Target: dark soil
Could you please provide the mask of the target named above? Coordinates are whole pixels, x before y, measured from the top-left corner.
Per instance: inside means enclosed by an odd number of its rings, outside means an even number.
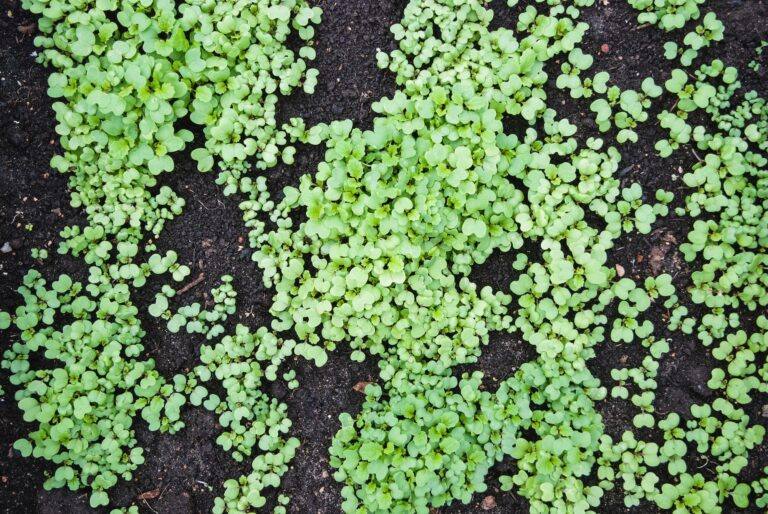
[[[49,160],[58,148],[51,102],[46,95],[48,71],[33,61],[34,17],[20,8],[17,0],[1,0],[0,27],[0,248],[8,241],[14,251],[0,254],[0,309],[12,310],[20,300],[15,291],[27,270],[35,265],[49,277],[62,273],[83,277],[86,269],[82,261],[54,254],[62,227],[82,222],[81,214],[69,206],[66,178],[49,169]],[[319,80],[316,95],[295,94],[281,103],[281,117],[301,116],[310,124],[348,118],[364,129],[372,124],[371,102],[395,91],[393,77],[375,67],[375,49],[389,50],[394,44],[388,28],[400,19],[406,0],[315,0],[325,11],[316,39]],[[223,197],[214,175],[197,173],[187,155],[176,156],[177,170],[162,179],[187,200],[186,212],[167,226],[158,243],[159,250],[174,249],[193,270],[190,280],[202,272],[206,279],[182,296],[180,302],[205,301],[205,295],[224,273],[234,275],[239,308],[228,329],[239,323],[255,328],[267,323],[271,292],[262,287],[258,268],[252,262],[237,197]],[[288,404],[295,434],[303,443],[284,481],[283,491],[291,497],[291,511],[304,514],[340,513],[340,486],[333,478],[326,453],[342,412],[358,412],[363,398],[352,389],[359,381],[376,381],[376,362],[354,363],[340,350],[319,370],[300,359],[295,363],[301,387],[293,392],[276,382],[269,392]],[[109,493],[115,505],[129,505],[143,492],[159,490],[156,498],[139,503],[142,512],[180,514],[210,511],[214,497],[222,493],[224,480],[248,473],[249,463],[236,463],[215,444],[216,418],[204,409],[185,410],[186,429],[173,436],[150,432],[137,420],[137,436],[148,457],[131,481],[122,480]],[[662,83],[669,65],[663,58],[662,44],[667,38],[655,28],[638,29],[634,11],[622,0],[598,0],[596,7],[584,10],[584,19],[592,26],[583,47],[620,87],[637,87],[648,74]],[[7,392],[0,400],[0,512],[17,514],[90,512],[86,493],[61,490],[46,492],[42,487],[45,471],[52,468],[42,461],[22,458],[10,446],[31,429],[21,418],[5,374],[0,374],[0,384]],[[766,95],[765,62],[759,75],[747,69],[759,40],[767,38],[768,3],[764,0],[717,0],[710,3],[727,27],[726,39],[699,59],[718,57],[741,70],[744,85]],[[684,240],[689,221],[671,216],[658,222],[650,235],[623,237],[610,256],[634,279],[666,271],[675,275],[677,286],[687,286],[690,270],[675,246]],[[683,412],[688,404],[707,399],[711,358],[693,338],[676,335],[659,373],[658,410]],[[655,157],[652,147],[662,132],[652,120],[640,128],[640,144],[623,146],[622,178],[627,184],[636,181],[652,190],[662,187],[682,196],[681,176],[698,158],[690,151],[677,152],[671,160]],[[145,317],[146,354],[156,360],[159,370],[169,377],[196,364],[202,339],[170,334],[156,320]],[[535,354],[529,345],[510,335],[495,334],[479,362],[460,371],[483,370],[489,390]],[[508,460],[495,467],[489,478],[489,490],[468,504],[439,509],[440,513],[479,513],[484,496],[493,495],[497,506],[489,512],[512,513],[529,511],[525,499],[498,490],[496,477],[512,467]],[[629,366],[642,360],[637,345],[602,344],[590,365],[594,374],[610,384],[610,369],[624,363]],[[324,152],[319,148],[300,148],[296,165],[271,173],[269,186],[276,194],[302,174],[314,171]],[[474,281],[506,290],[513,277],[508,255],[495,255],[472,273]],[[588,133],[594,129],[586,101],[573,101],[552,87],[550,104]],[[607,400],[598,405],[609,434],[618,435],[632,423],[629,403]],[[514,26],[515,10],[506,9],[504,0],[493,0],[497,25]],[[764,445],[751,453],[748,479],[753,479],[768,460]],[[599,512],[626,513],[620,493],[611,492]],[[136,304],[145,308],[152,300],[155,288],[150,285],[134,294]],[[32,261],[31,248],[48,248],[52,257],[43,264]],[[766,423],[760,415],[765,398],[758,398],[749,408],[754,422]],[[0,352],[12,344],[7,331],[0,334]],[[655,512],[649,504],[634,511]],[[665,314],[660,311],[649,315],[655,321]]]

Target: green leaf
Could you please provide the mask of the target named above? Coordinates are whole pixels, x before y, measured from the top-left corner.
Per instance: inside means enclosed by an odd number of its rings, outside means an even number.
[[[92,408],[88,398],[81,396],[74,400],[73,405],[73,412],[76,418],[82,419],[83,418],[92,411]]]
[[[279,5],[273,5],[267,8],[266,13],[269,18],[274,20],[287,21],[290,19],[290,9],[285,5],[277,4]]]
[[[454,151],[455,167],[460,170],[464,170],[468,169],[472,167],[473,163],[472,155],[470,149],[464,146],[458,146]]]
[[[95,491],[91,494],[89,503],[92,508],[97,508],[101,506],[105,506],[109,504],[109,499],[107,493],[104,491]]]
[[[88,56],[92,51],[96,40],[92,30],[89,26],[79,25],[75,31],[75,38],[70,48],[72,52],[75,56],[82,57]]]
[[[652,415],[648,413],[642,413],[634,416],[633,420],[633,424],[638,428],[652,428],[654,425],[654,419]]]
[[[214,159],[213,157],[206,148],[197,148],[191,152],[191,156],[198,164],[198,171],[204,172],[208,171],[212,169],[214,164]]]
[[[23,457],[27,457],[31,456],[33,449],[32,444],[26,439],[18,439],[13,443],[13,448],[19,451]]]
[[[444,437],[440,442],[440,447],[444,452],[448,454],[452,454],[456,452],[461,446],[458,440],[452,437]]]
[[[483,221],[479,219],[467,218],[463,223],[462,227],[462,231],[466,236],[471,237],[483,238],[487,233],[487,227]]]
[[[740,508],[747,508],[750,504],[749,500],[749,496],[751,489],[749,485],[744,483],[741,483],[736,486],[731,494],[733,500],[735,505]]]
[[[5,330],[9,328],[11,324],[12,320],[10,314],[6,312],[2,311],[0,311],[0,330]]]
[[[360,446],[359,453],[361,458],[366,461],[371,462],[375,461],[381,456],[382,452],[382,448],[378,443],[372,442],[365,442]]]

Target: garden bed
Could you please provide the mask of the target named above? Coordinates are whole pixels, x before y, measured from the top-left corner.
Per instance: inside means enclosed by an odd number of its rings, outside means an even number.
[[[89,268],[81,259],[56,253],[63,227],[84,222],[83,212],[69,206],[67,177],[50,168],[49,160],[60,148],[46,82],[50,70],[35,62],[36,18],[13,1],[3,1],[0,31],[0,106],[4,115],[0,135],[0,247],[0,310],[12,312],[21,300],[15,291],[30,267],[52,278],[63,272],[83,281]],[[247,232],[238,205],[244,196],[224,196],[213,172],[198,173],[188,149],[175,156],[175,170],[159,178],[187,201],[184,213],[168,223],[157,241],[157,251],[174,250],[191,271],[178,289],[203,277],[181,295],[182,302],[204,302],[221,275],[230,274],[238,294],[238,311],[223,324],[229,333],[240,323],[254,330],[268,323],[273,291],[262,285],[260,269],[252,262]],[[372,127],[372,102],[396,92],[393,74],[376,66],[376,51],[396,48],[389,28],[401,19],[406,1],[322,0],[309,2],[323,8],[323,19],[316,29],[314,66],[319,70],[317,89],[311,96],[298,91],[280,101],[278,122],[301,116],[309,126],[348,118],[361,130]],[[287,404],[292,434],[302,442],[282,481],[281,491],[291,497],[289,512],[328,514],[341,512],[341,484],[334,479],[328,453],[342,412],[358,413],[365,397],[358,384],[379,381],[375,358],[353,363],[347,346],[340,344],[322,368],[296,356],[291,363],[301,386],[291,391],[280,380],[269,385],[266,393]],[[249,459],[237,463],[216,444],[217,416],[203,408],[185,408],[182,415],[186,427],[174,435],[150,431],[141,419],[135,423],[138,445],[145,449],[146,462],[135,471],[133,480],[121,480],[109,491],[112,506],[138,505],[142,512],[173,513],[210,512],[215,497],[222,495],[224,481],[250,471]],[[668,71],[662,44],[671,38],[654,27],[638,25],[637,14],[624,0],[599,0],[581,16],[590,25],[581,48],[595,57],[595,69],[610,72],[612,80],[622,88],[639,88],[643,79],[652,74],[660,84]],[[32,430],[13,400],[14,388],[3,370],[0,382],[6,393],[0,399],[0,511],[12,513],[91,512],[87,491],[43,490],[44,475],[55,467],[41,459],[24,458],[11,445]],[[678,217],[671,208],[668,217],[660,217],[649,234],[621,235],[609,255],[608,264],[635,281],[669,272],[680,291],[689,284],[692,267],[679,250],[693,224],[690,217]],[[766,33],[768,6],[763,0],[722,0],[707,5],[727,27],[725,40],[702,52],[704,61],[717,57],[739,70],[743,88],[767,96],[765,63],[757,74],[747,68]],[[693,336],[661,329],[670,342],[671,352],[660,361],[655,409],[661,414],[713,398],[706,383],[716,362]],[[671,207],[683,206],[683,176],[700,158],[694,150],[683,148],[668,159],[659,158],[652,145],[666,135],[655,119],[661,106],[652,108],[649,121],[638,128],[639,143],[623,145],[619,175],[624,187],[636,182],[651,191],[662,188],[676,193]],[[168,378],[196,367],[205,337],[167,331],[164,322],[147,314],[160,282],[141,289],[132,296],[144,329],[145,356],[155,359],[158,371]],[[493,333],[478,362],[456,367],[455,373],[482,370],[484,388],[490,392],[537,352],[517,334]],[[434,510],[439,513],[528,512],[528,501],[513,491],[500,491],[497,477],[515,470],[508,458],[493,467],[487,479],[488,492],[475,494],[467,506],[459,502]],[[591,372],[605,384],[610,384],[613,367],[638,365],[646,351],[640,346],[607,341],[595,347],[596,357],[589,361]],[[267,174],[270,194],[279,199],[283,187],[296,184],[303,173],[314,173],[324,154],[323,147],[299,144],[294,165],[279,165]],[[574,102],[551,81],[546,87],[548,103],[579,127],[579,139],[598,134],[588,102]],[[518,273],[511,268],[514,255],[497,252],[469,275],[475,283],[506,292]],[[609,398],[596,404],[608,434],[616,438],[632,425],[633,405]],[[620,490],[608,491],[597,512],[656,512],[656,506],[645,502],[635,509],[625,508]],[[768,463],[768,452],[764,444],[750,452],[749,465],[743,476],[754,481]],[[513,26],[521,8],[510,9],[495,0],[493,27]],[[753,422],[766,425],[767,396],[758,392],[746,409]],[[17,340],[15,331],[1,331],[0,353]],[[32,248],[46,248],[52,256],[43,263],[30,257]],[[661,320],[669,313],[656,305],[649,316]],[[547,70],[555,78],[560,66],[549,62]],[[188,124],[198,140],[202,132]],[[538,249],[527,249],[533,258]]]

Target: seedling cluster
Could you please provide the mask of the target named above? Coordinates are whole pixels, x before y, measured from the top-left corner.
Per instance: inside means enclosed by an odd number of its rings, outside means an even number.
[[[302,442],[292,435],[287,405],[268,395],[267,382],[284,381],[290,390],[300,387],[293,364],[298,356],[322,367],[332,352],[349,348],[351,360],[376,359],[379,379],[367,386],[361,412],[342,414],[328,454],[334,478],[341,483],[344,513],[425,513],[497,487],[526,498],[533,513],[599,513],[605,492],[619,489],[628,508],[649,504],[678,513],[719,513],[768,504],[768,475],[747,477],[750,452],[763,442],[765,430],[745,409],[760,394],[767,392],[768,218],[768,107],[756,92],[743,92],[737,68],[700,57],[724,37],[725,27],[701,0],[628,0],[646,22],[669,34],[701,19],[680,45],[670,41],[663,52],[680,67],[644,78],[638,90],[620,88],[581,45],[589,27],[582,17],[594,0],[531,0],[521,9],[514,27],[491,28],[494,12],[482,0],[409,0],[401,21],[390,28],[398,47],[377,55],[377,65],[395,76],[398,91],[373,103],[374,123],[365,131],[346,119],[309,127],[299,118],[277,127],[279,99],[299,87],[311,95],[317,82],[312,41],[321,11],[300,0],[63,2],[26,0],[23,6],[40,15],[41,61],[56,68],[49,83],[64,151],[51,164],[71,176],[72,204],[87,213],[87,225],[67,227],[60,250],[78,256],[91,267],[85,285],[64,275],[51,282],[32,269],[19,289],[23,301],[13,314],[0,311],[0,328],[18,335],[2,361],[25,419],[37,428],[14,445],[22,455],[44,458],[56,464],[45,486],[90,489],[91,507],[109,504],[108,489],[137,470],[144,458],[132,426],[141,417],[151,430],[173,433],[183,429],[183,409],[203,408],[216,413],[221,430],[215,441],[237,461],[251,460],[251,472],[224,482],[214,513],[288,512],[280,482]],[[206,303],[179,305],[176,286],[191,274],[173,252],[158,254],[154,243],[166,221],[181,214],[185,202],[156,177],[174,169],[173,155],[194,142],[191,131],[177,128],[187,115],[205,135],[191,152],[200,171],[215,170],[224,195],[238,194],[252,254],[265,286],[273,289],[269,327],[231,326],[238,299],[233,277],[224,275]],[[620,238],[647,236],[672,209],[674,215],[690,219],[690,230],[678,249],[692,270],[689,281],[666,272],[632,279],[610,261]],[[684,188],[654,190],[620,178],[623,148],[641,142],[644,125],[657,122],[668,136],[654,144],[661,158],[693,148],[698,162],[683,174]],[[707,382],[711,400],[661,412],[656,398],[663,363],[671,359],[678,339],[690,336],[715,363]],[[148,314],[163,321],[169,332],[205,336],[196,367],[172,377],[163,377],[144,353],[142,322],[130,296],[144,287],[154,287]],[[483,373],[457,370],[477,362],[493,331],[533,348],[535,356],[491,388]],[[325,147],[324,160],[273,201],[264,175],[279,163],[293,164],[297,142]],[[476,285],[469,274],[496,252],[508,253],[513,280],[506,291]],[[596,354],[607,345],[633,345],[643,357],[633,364],[615,366],[605,384],[592,373]],[[587,122],[560,118],[545,87],[550,80],[593,115],[598,135],[585,136]],[[609,435],[597,405],[620,401],[631,412],[632,425]],[[502,460],[514,470],[492,485],[488,471]],[[60,367],[35,369],[37,352]],[[558,62],[560,76],[549,77],[544,67]],[[523,128],[516,134],[505,129],[510,119]],[[135,504],[112,512],[138,512]]]

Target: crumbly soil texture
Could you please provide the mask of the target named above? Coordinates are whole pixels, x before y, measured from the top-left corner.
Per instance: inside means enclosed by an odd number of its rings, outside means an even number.
[[[0,14],[0,257],[0,310],[14,310],[21,298],[15,291],[27,270],[35,266],[49,278],[64,273],[84,279],[87,269],[82,261],[55,253],[64,226],[83,223],[83,214],[69,205],[67,179],[50,168],[49,160],[59,149],[52,104],[46,93],[48,70],[35,61],[36,17],[22,9],[18,0],[2,0]],[[349,118],[360,128],[372,127],[371,103],[396,91],[392,74],[375,67],[375,53],[395,47],[389,27],[400,19],[407,0],[313,0],[325,12],[315,37],[319,83],[314,96],[299,92],[281,101],[281,118],[303,117],[308,125]],[[174,250],[193,271],[190,280],[204,273],[204,280],[184,294],[181,302],[206,301],[206,294],[224,273],[233,275],[238,295],[238,314],[229,318],[229,330],[239,323],[255,328],[269,322],[270,291],[262,286],[259,268],[252,262],[237,197],[224,197],[213,173],[197,173],[188,153],[176,156],[176,170],[161,179],[187,200],[184,214],[167,225],[158,242],[159,251]],[[358,413],[364,397],[353,386],[377,379],[377,367],[372,358],[360,364],[351,361],[344,349],[337,350],[319,370],[302,359],[294,363],[301,386],[292,392],[281,383],[270,384],[268,392],[288,405],[294,433],[303,443],[283,480],[282,492],[291,496],[290,511],[305,514],[341,513],[341,485],[334,480],[327,449],[339,425],[340,412]],[[223,490],[223,481],[248,473],[249,462],[237,463],[214,442],[219,429],[215,416],[202,408],[185,408],[186,427],[175,435],[150,432],[139,418],[134,425],[147,459],[130,480],[121,480],[109,493],[114,505],[138,504],[141,512],[169,514],[207,513]],[[606,70],[621,88],[638,88],[644,77],[653,76],[660,84],[673,66],[663,58],[663,41],[682,38],[683,30],[669,37],[653,27],[640,27],[626,0],[599,0],[582,14],[590,26],[583,48],[595,57],[595,70]],[[6,374],[0,374],[5,395],[0,398],[0,513],[62,514],[92,512],[86,491],[44,490],[42,484],[52,466],[41,460],[22,458],[11,444],[34,428],[23,421]],[[726,39],[703,53],[698,62],[717,57],[740,70],[745,90],[754,89],[766,96],[766,62],[757,73],[747,68],[761,40],[768,39],[768,2],[764,0],[713,0],[704,7],[715,11],[726,27]],[[651,234],[623,237],[610,256],[633,280],[665,272],[672,274],[679,289],[687,287],[691,270],[676,247],[684,241],[692,220],[671,216],[658,220]],[[677,334],[672,337],[671,352],[661,361],[656,409],[662,413],[710,398],[706,383],[714,361],[694,338]],[[680,178],[698,159],[689,148],[664,161],[652,151],[663,130],[652,120],[639,129],[640,143],[621,146],[623,185],[639,182],[647,192],[660,188],[675,192],[678,206],[685,189]],[[144,315],[145,351],[168,378],[197,364],[202,337],[168,333],[159,321]],[[494,334],[478,363],[455,371],[482,370],[489,391],[535,354],[528,343],[507,334]],[[507,459],[494,467],[488,478],[488,491],[474,496],[470,504],[433,509],[434,513],[528,512],[526,499],[498,489],[498,476],[514,469]],[[271,192],[279,199],[284,186],[296,183],[303,173],[313,173],[323,156],[323,148],[299,147],[295,165],[272,170],[268,178]],[[638,364],[643,356],[636,346],[605,342],[590,363],[593,373],[608,385],[612,367]],[[507,291],[513,278],[512,255],[497,254],[473,271],[472,280]],[[549,104],[580,127],[580,134],[592,135],[595,129],[588,101],[575,102],[552,86]],[[631,404],[607,399],[599,405],[607,433],[617,436],[632,425]],[[599,510],[604,513],[655,512],[653,504],[626,510],[620,493],[608,492]],[[512,27],[525,2],[510,10],[503,0],[488,2],[496,12],[494,25]],[[765,444],[751,453],[748,479],[754,479],[768,462]],[[150,285],[135,292],[133,301],[146,312],[157,288]],[[762,410],[768,399],[760,396],[747,408],[754,422],[768,424]],[[43,263],[31,259],[31,248],[47,248],[52,256]],[[0,353],[10,346],[17,334],[0,331]],[[703,473],[713,475],[706,462],[691,462]],[[559,64],[553,62],[549,73],[553,83]]]

